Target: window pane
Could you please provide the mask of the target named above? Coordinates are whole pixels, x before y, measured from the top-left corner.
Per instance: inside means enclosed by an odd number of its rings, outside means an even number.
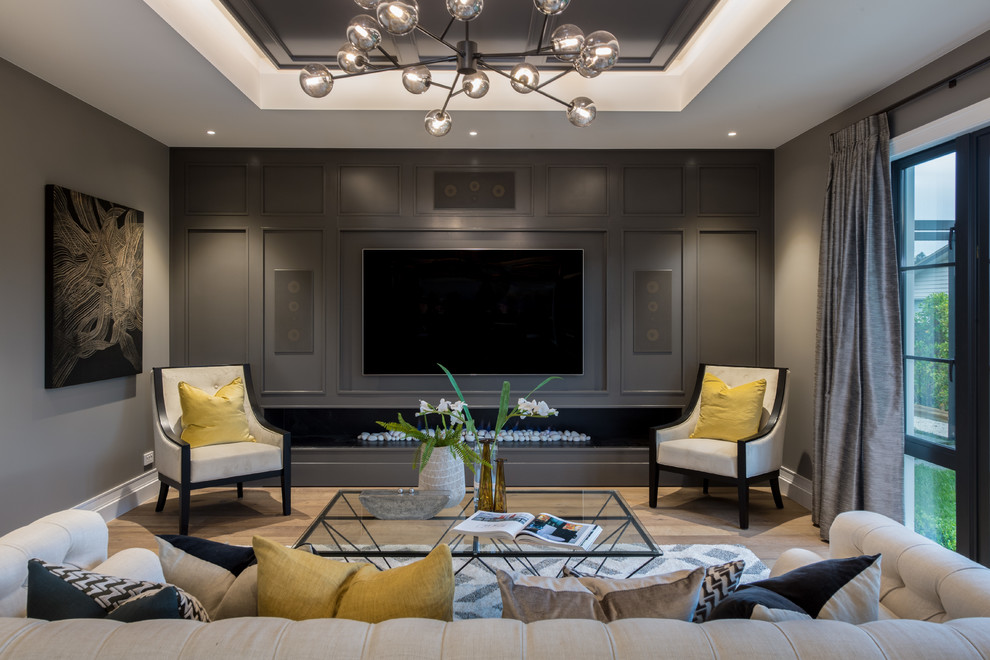
[[[954,262],[954,257],[949,247],[950,230],[955,224],[955,153],[950,153],[903,170],[902,229],[902,266],[914,266]]]
[[[954,403],[951,391],[952,384],[949,380],[949,364],[909,359],[905,361],[905,387],[907,391],[906,420],[906,428],[909,435],[947,447],[955,447],[954,425],[949,420],[954,420]]]
[[[945,359],[953,358],[952,346],[953,326],[951,319],[950,281],[954,276],[954,267],[942,267],[904,272],[902,278],[905,306],[904,350],[908,355]]]
[[[954,471],[910,456],[905,456],[906,509],[909,514],[908,522],[913,525],[916,532],[952,550],[956,550],[956,475]]]

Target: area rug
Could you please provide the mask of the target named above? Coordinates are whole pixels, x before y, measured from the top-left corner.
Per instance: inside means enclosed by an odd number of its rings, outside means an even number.
[[[740,559],[745,560],[746,565],[742,578],[743,583],[764,579],[769,575],[769,568],[743,545],[716,544],[687,544],[683,545],[662,545],[663,555],[649,561],[635,576],[642,576],[717,565]],[[500,618],[502,614],[501,598],[495,575],[478,561],[471,561],[455,575],[454,619],[489,618]],[[575,569],[586,575],[596,574],[601,577],[625,577],[645,561],[641,558],[608,559],[599,570],[598,559],[589,559]],[[562,569],[564,558],[545,558],[531,563],[540,575],[556,575]],[[507,567],[505,560],[489,559],[485,560],[493,569],[520,570],[519,562]],[[415,561],[411,559],[388,558],[388,566],[395,566]],[[454,557],[455,571],[462,565],[464,559]],[[569,558],[568,565],[573,568],[578,560]]]

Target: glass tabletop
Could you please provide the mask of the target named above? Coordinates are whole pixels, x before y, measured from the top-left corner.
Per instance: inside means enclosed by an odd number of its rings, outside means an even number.
[[[435,517],[425,520],[379,520],[369,513],[359,500],[360,490],[340,490],[297,541],[295,547],[310,544],[316,554],[327,557],[367,561],[379,565],[376,559],[383,559],[386,567],[392,565],[387,559],[424,557],[438,544],[447,543],[454,557],[469,561],[490,558],[520,561],[534,572],[532,561],[547,558],[643,558],[641,567],[663,553],[620,495],[614,490],[584,490],[508,489],[507,498],[509,511],[536,514],[545,512],[574,522],[598,524],[603,531],[587,550],[554,547],[527,540],[524,535],[510,541],[466,535],[452,529],[474,512],[473,492],[469,491],[458,505],[443,509]]]

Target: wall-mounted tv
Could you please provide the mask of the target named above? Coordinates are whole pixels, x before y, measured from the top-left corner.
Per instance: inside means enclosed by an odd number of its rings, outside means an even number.
[[[495,375],[578,375],[583,373],[583,271],[584,253],[578,249],[364,249],[363,256],[363,373],[367,375],[440,375],[439,362],[456,374]]]

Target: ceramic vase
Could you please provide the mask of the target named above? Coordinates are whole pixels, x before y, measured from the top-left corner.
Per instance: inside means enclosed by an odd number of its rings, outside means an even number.
[[[466,493],[465,470],[462,460],[452,451],[451,447],[435,447],[432,452],[428,461],[419,474],[418,488],[422,490],[442,490],[448,492],[449,497],[446,506],[454,506],[460,503]]]

